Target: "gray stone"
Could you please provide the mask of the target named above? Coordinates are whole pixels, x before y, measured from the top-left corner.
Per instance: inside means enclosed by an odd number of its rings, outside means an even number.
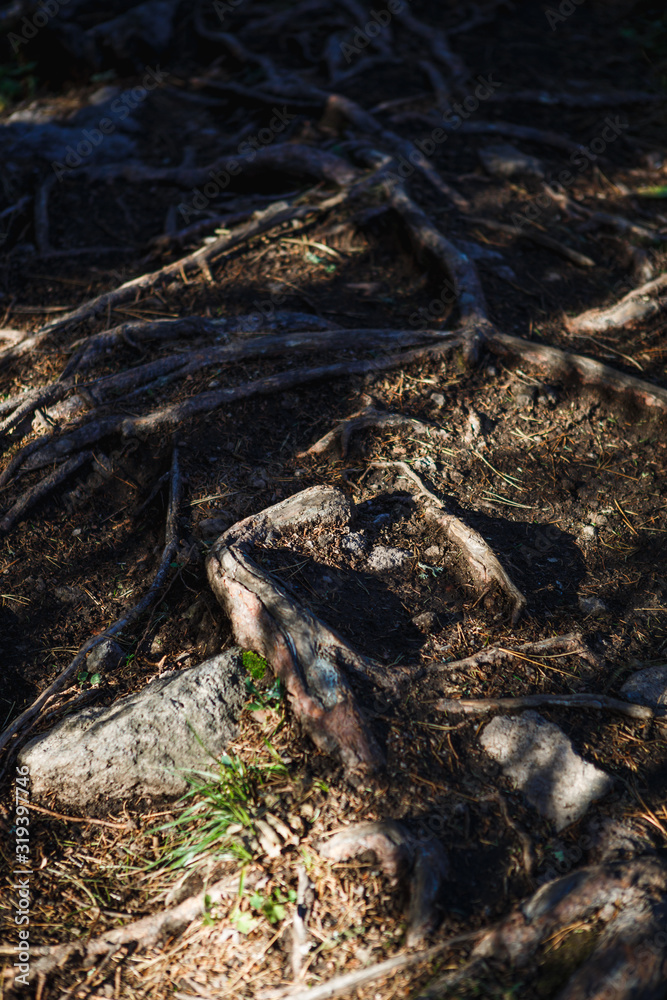
[[[518,717],[497,716],[486,726],[480,738],[481,745],[489,755],[500,763],[504,773],[525,796],[538,812],[552,822],[558,832],[576,821],[586,812],[592,802],[609,792],[613,784],[611,777],[593,765],[584,761],[573,749],[571,742],[559,727],[549,722],[536,712],[527,711]]]
[[[340,544],[342,550],[353,556],[360,556],[364,554],[367,544],[365,537],[359,532],[351,532],[342,538]]]
[[[209,517],[198,522],[195,529],[203,541],[210,541],[215,540],[223,534],[230,527],[230,519],[221,517]]]
[[[621,689],[621,694],[626,700],[654,708],[658,716],[667,716],[667,664],[653,666],[639,671],[631,676],[625,683]]]
[[[368,560],[368,565],[370,569],[378,573],[385,572],[392,572],[406,568],[410,563],[412,559],[412,553],[406,550],[380,545],[378,545],[373,548]]]
[[[188,787],[182,772],[204,766],[209,768],[236,735],[238,719],[246,697],[241,651],[236,647],[192,668],[155,679],[140,692],[123,698],[107,708],[89,707],[66,718],[53,729],[31,741],[20,754],[20,764],[30,767],[31,793],[35,800],[47,800],[78,809],[108,810],[129,799],[156,799],[181,796]]]
[[[579,597],[579,609],[586,614],[598,617],[606,614],[609,610],[606,604],[600,599],[594,596],[592,597]]]
[[[530,155],[523,153],[518,149],[510,144],[503,143],[482,148],[478,152],[482,164],[487,172],[494,176],[509,178],[525,176],[544,177],[544,169],[540,160]]]
[[[97,672],[116,670],[122,660],[124,655],[122,649],[116,642],[111,639],[106,639],[98,645],[88,654],[86,662],[86,668],[91,675]]]

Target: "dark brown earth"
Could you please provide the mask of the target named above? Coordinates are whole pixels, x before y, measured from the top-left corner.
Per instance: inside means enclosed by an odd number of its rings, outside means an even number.
[[[337,485],[357,504],[355,528],[370,542],[406,550],[403,569],[379,574],[341,545],[341,533],[299,533],[261,550],[261,565],[355,648],[388,667],[445,665],[489,646],[507,647],[577,631],[603,664],[596,668],[575,656],[477,668],[468,674],[419,669],[407,696],[392,703],[350,681],[388,760],[386,779],[373,789],[350,789],[338,764],[301,735],[285,703],[245,714],[236,754],[265,769],[268,739],[288,769],[256,788],[258,802],[292,826],[294,839],[276,859],[254,850],[245,874],[264,896],[296,889],[298,864],[304,861],[316,890],[312,950],[302,985],[314,985],[398,953],[404,944],[404,898],[370,859],[330,866],[313,849],[321,835],[349,822],[393,818],[439,836],[452,864],[436,940],[492,924],[554,875],[622,855],[609,844],[623,830],[627,855],[667,848],[667,729],[657,721],[639,722],[603,711],[541,709],[566,732],[579,752],[615,778],[614,791],[559,836],[516,794],[478,744],[479,718],[461,722],[435,708],[437,700],[586,692],[614,695],[635,669],[667,662],[667,440],[663,410],[484,348],[474,367],[459,350],[370,374],[323,380],[231,402],[168,431],[127,438],[111,433],[92,444],[93,458],[34,507],[0,540],[3,728],[10,725],[72,660],[82,644],[135,605],[152,584],[163,548],[169,470],[174,442],[178,443],[185,486],[178,522],[179,546],[166,587],[153,608],[119,638],[126,658],[116,672],[74,679],[3,752],[3,820],[10,843],[13,769],[20,744],[81,704],[108,704],[166,670],[189,666],[233,644],[231,631],[208,586],[203,559],[224,528],[310,485]],[[513,122],[589,144],[609,117],[622,123],[621,134],[593,164],[575,169],[567,151],[526,139],[455,132],[431,156],[439,175],[471,203],[462,213],[414,171],[407,189],[445,236],[502,254],[502,261],[477,263],[493,324],[504,333],[585,355],[656,386],[667,387],[664,315],[590,337],[569,333],[563,319],[616,301],[666,268],[664,201],[637,192],[666,184],[667,21],[660,3],[584,3],[550,30],[545,3],[415,3],[409,9],[426,24],[446,30],[473,83],[454,85],[448,101],[463,100],[479,76],[500,80],[499,99],[482,103],[468,121]],[[441,303],[447,284],[373,187],[361,196],[243,243],[200,272],[53,335],[27,355],[10,361],[0,353],[2,400],[59,378],[77,339],[138,319],[255,316],[260,334],[277,309],[352,329],[456,329],[460,307]],[[191,222],[230,215],[230,230],[273,201],[312,205],[337,192],[333,183],[274,171],[240,176],[187,221],[176,213],[193,191],[176,184],[72,174],[48,190],[48,246],[40,245],[32,204],[3,218],[0,327],[31,332],[103,292],[185,256],[220,228],[216,222],[181,247],[154,240]],[[131,89],[159,61],[166,78],[137,111],[136,160],[149,167],[207,165],[268,125],[272,112],[256,95],[270,90],[260,65],[203,36],[184,6],[169,44],[161,53],[141,44],[122,58],[106,49],[98,66],[62,55],[47,30],[15,56],[0,20],[2,124],[18,109],[41,107],[58,119],[84,106],[103,84]],[[176,897],[172,886],[185,875],[162,864],[174,834],[156,828],[174,806],[162,802],[150,814],[130,803],[114,828],[32,814],[33,946],[90,937],[173,903],[239,867],[237,860],[201,859]],[[202,920],[153,949],[125,948],[91,974],[74,962],[35,985],[41,997],[261,996],[291,982],[289,923],[260,918],[247,936],[229,923],[234,907],[249,908],[233,894]],[[396,59],[332,83],[323,53],[328,38],[346,39],[357,24],[347,3],[313,5],[313,12],[246,0],[225,17],[223,28],[286,71],[374,110],[384,126],[412,142],[431,134],[422,117],[438,103],[420,60],[429,57],[423,41],[396,24],[391,49]],[[415,483],[372,462],[407,462],[449,510],[484,537],[529,603],[515,626],[502,603],[474,592],[457,557],[431,527]],[[190,376],[108,402],[104,413],[132,417],[216,387],[235,386],[292,368],[386,357],[384,347],[296,353],[204,367]],[[556,998],[595,941],[594,920],[561,931],[520,971],[499,963],[441,995]],[[544,178],[489,176],[478,150],[503,141],[539,158],[555,192],[559,171],[570,168],[575,178],[537,217],[535,231],[594,261],[590,267],[478,220],[514,225],[544,190]],[[294,116],[276,141],[322,148],[365,170],[361,140],[388,154],[380,139],[334,125],[321,108],[285,98]],[[426,437],[400,429],[358,431],[344,457],[337,446],[317,458],[303,454],[318,438],[371,402],[380,410],[416,418],[448,435]],[[118,345],[84,375],[87,382],[181,351],[214,346],[211,335]],[[468,952],[459,950],[362,987],[359,998],[417,997],[435,975],[458,967]],[[40,158],[3,167],[0,212],[37,193],[53,173]],[[577,214],[571,206],[620,216],[655,232],[653,243]],[[40,469],[11,478],[0,494],[3,513],[46,473]],[[527,91],[602,97],[593,108],[515,94]],[[7,461],[37,435],[29,428],[3,441]],[[3,933],[8,996],[15,928],[9,917]],[[531,841],[536,865],[527,873],[518,827]],[[2,89],[5,63],[24,90]],[[261,26],[280,9],[287,13],[280,31]],[[605,602],[597,615],[582,610],[582,597]],[[221,30],[211,5],[201,5],[209,29]],[[617,92],[649,91],[656,99],[626,100]],[[246,88],[245,96],[219,89],[230,81]],[[82,15],[86,26],[105,19],[92,9]],[[464,27],[481,7],[489,20]]]

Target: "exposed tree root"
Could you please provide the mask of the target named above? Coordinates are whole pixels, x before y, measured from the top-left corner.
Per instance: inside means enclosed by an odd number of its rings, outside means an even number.
[[[326,108],[327,118],[333,123],[341,117],[348,121],[364,135],[380,141],[385,148],[394,155],[408,159],[437,191],[460,209],[465,211],[469,206],[468,201],[441,178],[439,174],[427,158],[413,144],[391,131],[384,128],[370,113],[365,111],[353,101],[340,95],[333,95],[328,99]]]
[[[617,712],[634,719],[647,721],[653,718],[655,713],[650,707],[634,704],[604,695],[584,694],[557,695],[551,694],[536,694],[509,698],[496,698],[469,700],[445,699],[436,702],[434,707],[449,714],[482,715],[494,712],[502,712],[528,708],[547,707],[585,708],[603,711]]]
[[[488,323],[488,312],[485,298],[476,268],[470,259],[443,235],[425,213],[409,196],[402,185],[395,182],[386,182],[385,189],[389,203],[398,213],[406,225],[418,248],[431,254],[446,272],[450,278],[464,328],[470,328]]]
[[[294,219],[305,217],[320,210],[317,206],[310,207],[303,206],[265,212],[259,220],[250,222],[231,234],[224,234],[214,241],[152,273],[141,275],[84,303],[71,312],[48,323],[30,338],[0,352],[0,365],[7,364],[44,343],[48,337],[73,325],[95,316],[102,312],[134,300],[143,292],[159,288],[170,279],[179,278],[194,271],[198,272],[206,268],[221,255],[251,239]]]
[[[461,660],[432,665],[428,669],[432,673],[453,672],[464,672],[484,666],[500,666],[514,659],[520,660],[532,657],[542,656],[546,657],[566,654],[579,657],[590,665],[598,669],[603,665],[602,659],[589,650],[580,633],[572,633],[552,638],[524,644],[514,650],[497,647],[489,647]]]
[[[310,382],[353,374],[365,374],[386,370],[431,354],[437,355],[452,347],[447,341],[370,361],[346,362],[312,368],[295,369],[228,389],[209,391],[138,417],[128,418],[118,415],[103,416],[81,424],[59,438],[48,434],[28,444],[15,455],[0,479],[0,488],[23,467],[25,471],[32,471],[51,464],[110,435],[121,434],[126,437],[149,435],[158,430],[173,430],[199,414],[211,412],[234,401],[281,391]]]
[[[259,357],[281,356],[291,351],[338,350],[353,346],[388,347],[407,346],[429,338],[442,339],[437,331],[432,334],[410,331],[338,330],[298,332],[241,340],[231,344],[204,347],[200,349],[172,355],[89,382],[76,382],[73,375],[15,398],[18,408],[0,424],[0,435],[6,434],[35,412],[55,404],[75,388],[78,395],[69,400],[66,408],[47,410],[45,416],[55,423],[65,415],[69,420],[92,407],[96,408],[121,395],[126,399],[137,391],[146,392],[160,389],[174,379],[182,379],[206,368]],[[189,329],[215,331],[213,323],[204,320],[200,326],[194,317]],[[175,328],[181,335],[187,328],[186,323]],[[174,327],[163,332],[174,336]],[[94,353],[101,349],[97,341]],[[119,335],[113,330],[114,339]],[[157,332],[152,328],[149,333]]]
[[[339,862],[368,853],[375,855],[384,873],[396,882],[408,880],[410,894],[407,939],[408,948],[417,946],[436,928],[439,917],[438,905],[445,882],[449,876],[449,862],[441,844],[436,838],[417,840],[399,822],[386,820],[381,822],[355,824],[318,845],[319,854],[331,860]]]
[[[494,588],[501,592],[510,605],[512,624],[516,624],[527,602],[525,597],[514,584],[491,549],[478,532],[464,524],[459,518],[442,510],[442,501],[426,487],[421,478],[406,462],[376,462],[371,464],[379,468],[394,469],[416,484],[421,492],[437,505],[440,509],[426,508],[426,516],[457,550],[464,560],[467,572],[478,592],[482,595],[486,595]]]
[[[589,257],[542,233],[536,229],[524,229],[489,219],[476,217],[469,220],[473,223],[480,224],[495,231],[502,232],[515,237],[528,240],[553,252],[579,266],[586,267],[595,266],[595,261]]]
[[[616,305],[606,309],[592,309],[578,316],[564,318],[568,332],[581,334],[592,333],[600,333],[611,330],[618,330],[635,323],[642,322],[661,312],[667,305],[667,274],[663,274],[624,296]]]
[[[340,157],[317,148],[296,143],[283,143],[253,151],[252,158],[223,157],[207,165],[200,167],[149,167],[139,162],[128,162],[107,167],[86,167],[81,169],[87,173],[91,180],[105,180],[120,178],[133,183],[155,183],[176,184],[187,189],[193,189],[209,180],[212,175],[228,172],[231,164],[233,173],[253,174],[274,171],[323,179],[342,187],[349,187],[358,177],[358,171]]]
[[[638,404],[667,412],[667,390],[659,386],[626,374],[593,359],[557,348],[528,341],[495,330],[487,335],[490,349],[501,355],[517,357],[546,369],[551,377],[565,377],[572,376],[582,383],[609,392],[630,397]]]
[[[113,950],[124,945],[133,945],[139,948],[151,948],[167,937],[181,933],[192,921],[205,914],[211,905],[226,899],[232,899],[238,893],[239,875],[223,878],[210,886],[206,890],[188,898],[177,906],[110,930],[99,936],[87,941],[79,941],[53,946],[38,946],[30,949],[38,957],[32,961],[31,972],[48,977],[68,963],[73,957],[79,957],[84,967],[90,967]]]
[[[598,923],[601,927],[593,952],[569,981],[557,1000],[600,1000],[611,995],[617,1000],[629,1000],[640,997],[644,1000],[658,1000],[663,995],[667,939],[664,930],[667,913],[667,868],[656,857],[644,856],[633,860],[581,869],[545,885],[509,917],[488,931],[475,947],[468,962],[455,972],[436,979],[419,996],[420,1000],[436,1000],[466,980],[482,979],[487,961],[509,963],[514,968],[522,968],[534,957],[538,948],[557,932],[561,935],[567,927]]]
[[[230,618],[234,635],[242,647],[252,649],[264,657],[285,686],[295,716],[321,750],[339,755],[352,781],[366,780],[383,768],[383,757],[354,697],[343,671],[347,670],[377,683],[383,672],[381,667],[356,653],[330,629],[299,604],[251,558],[252,546],[260,542],[267,532],[318,524],[331,527],[348,523],[351,516],[350,503],[341,492],[331,487],[312,487],[235,525],[216,544],[207,558],[209,584]]]
[[[355,432],[371,428],[381,429],[387,427],[404,429],[430,437],[448,439],[450,434],[440,428],[428,425],[419,420],[400,414],[381,412],[371,405],[350,416],[308,448],[305,452],[301,453],[299,457],[310,456],[318,456],[325,453],[340,439],[341,456],[346,457],[351,437]]]
[[[469,573],[476,588],[482,593],[487,593],[494,587],[509,601],[511,622],[515,625],[527,604],[525,596],[519,591],[489,546],[477,531],[467,526],[455,516],[438,510],[427,509],[429,518],[434,525],[463,555],[466,569]]]
[[[4,534],[10,531],[15,524],[24,516],[31,507],[50,492],[92,457],[92,452],[84,451],[64,462],[22,495],[0,520],[0,534]]]
[[[169,573],[170,566],[178,547],[178,510],[181,496],[182,482],[177,448],[174,448],[170,478],[170,492],[165,531],[165,544],[159,566],[150,588],[143,598],[121,618],[85,643],[71,662],[25,711],[21,713],[0,735],[0,752],[15,735],[23,732],[27,727],[32,728],[46,702],[72,679],[82,667],[88,654],[103,641],[120,633],[140,617],[158,597]]]
[[[298,870],[298,884],[297,893],[292,920],[292,932],[291,965],[293,978],[297,980],[301,977],[306,956],[311,949],[312,943],[308,929],[308,922],[310,918],[315,900],[315,889],[307,873],[305,866],[301,864]]]

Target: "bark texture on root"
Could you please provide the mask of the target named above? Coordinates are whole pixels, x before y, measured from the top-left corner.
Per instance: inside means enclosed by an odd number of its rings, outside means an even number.
[[[509,917],[488,931],[474,948],[469,962],[456,972],[438,979],[420,994],[420,1000],[435,1000],[462,981],[480,973],[488,961],[507,963],[516,968],[525,967],[543,943],[572,925],[596,921],[602,928],[592,953],[558,996],[558,1000],[601,1000],[612,995],[615,1000],[659,1000],[663,997],[667,962],[667,868],[659,858],[648,855],[628,861],[583,868],[545,885]]]
[[[532,342],[494,330],[488,334],[487,340],[491,350],[501,355],[516,357],[547,369],[551,375],[566,378],[570,376],[586,385],[629,397],[645,407],[667,412],[667,389],[638,378],[623,373],[609,366],[582,355],[576,354],[557,348]]]
[[[322,752],[339,755],[350,781],[357,782],[366,780],[383,769],[383,756],[350,688],[345,671],[378,681],[382,679],[382,668],[356,653],[330,629],[294,599],[252,559],[252,549],[268,532],[319,524],[331,527],[348,525],[353,509],[344,494],[332,487],[312,487],[233,526],[216,543],[207,559],[208,578],[214,593],[230,618],[236,641],[244,648],[253,650],[266,659],[285,686],[294,715]]]
[[[574,317],[565,318],[566,329],[571,333],[585,334],[592,333],[602,333],[612,330],[618,330],[630,325],[645,321],[662,311],[667,305],[667,273],[660,276],[627,294],[615,305],[606,309],[592,309]]]
[[[604,695],[587,694],[556,695],[552,694],[537,694],[517,697],[482,699],[443,699],[435,703],[435,708],[449,714],[473,715],[477,716],[497,712],[512,711],[518,709],[554,706],[572,708],[588,708],[594,710],[616,712],[638,720],[648,721],[653,718],[655,713],[650,707],[634,704]]]
[[[464,524],[459,518],[442,510],[427,508],[427,517],[461,553],[476,589],[483,594],[494,588],[500,592],[509,603],[511,622],[516,625],[527,603],[526,598],[516,586],[490,547],[478,532]]]

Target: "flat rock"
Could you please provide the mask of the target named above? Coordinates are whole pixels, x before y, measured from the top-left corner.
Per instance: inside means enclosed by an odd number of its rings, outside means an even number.
[[[539,813],[552,822],[558,832],[576,821],[586,812],[592,802],[609,792],[614,784],[611,777],[593,765],[584,761],[573,749],[571,742],[558,726],[549,722],[536,712],[527,710],[520,716],[497,716],[484,729],[479,741],[487,753],[501,764],[504,773],[516,786]]]
[[[106,708],[90,707],[67,717],[50,731],[31,741],[20,754],[20,763],[30,768],[31,794],[36,801],[46,799],[81,810],[93,808],[97,811],[107,810],[129,799],[155,799],[178,797],[188,790],[183,771],[211,765],[237,734],[237,723],[246,697],[241,650],[235,648],[193,667],[153,680],[142,691],[123,698]]]
[[[663,664],[644,669],[632,675],[625,683],[621,689],[622,696],[627,700],[635,703],[652,707],[656,710],[656,715],[667,716],[667,664]]]

